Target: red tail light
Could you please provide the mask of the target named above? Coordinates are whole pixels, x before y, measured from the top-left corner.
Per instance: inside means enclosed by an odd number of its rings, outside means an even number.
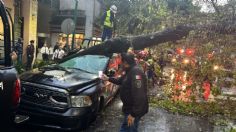
[[[16,106],[19,104],[20,100],[20,96],[21,90],[20,81],[18,78],[15,82],[15,85],[13,86],[15,86],[13,94],[13,99],[12,102],[13,100],[13,105]]]

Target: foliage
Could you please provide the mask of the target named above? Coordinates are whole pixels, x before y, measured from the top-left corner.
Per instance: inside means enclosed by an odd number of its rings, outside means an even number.
[[[24,66],[21,64],[18,63],[14,65],[16,69],[16,70],[18,73],[19,74],[23,73],[24,72],[25,72]]]
[[[55,62],[51,61],[46,61],[40,60],[36,60],[33,66],[33,68],[39,68],[44,66],[49,65]]]
[[[121,1],[117,0],[105,0],[105,2],[107,6],[108,7],[113,4],[117,5],[119,12],[118,10],[117,18],[118,22],[118,26],[117,30],[119,34],[124,34],[122,35],[131,34],[140,34],[153,32],[159,30],[161,30],[167,27],[172,27],[176,25],[185,21],[195,15],[194,11],[195,12],[199,11],[198,7],[193,5],[191,0],[166,0],[168,1],[158,0],[125,0]]]
[[[236,132],[236,128],[231,128],[230,132]]]
[[[161,45],[154,47],[152,52],[154,56],[159,56],[159,53],[164,52],[165,54],[165,62],[173,67],[174,71],[174,80],[165,86],[164,89],[167,97],[179,96],[181,92],[185,92],[190,89],[192,92],[190,97],[194,101],[201,99],[203,96],[204,90],[202,86],[204,81],[208,80],[211,85],[210,91],[213,98],[221,94],[222,87],[231,88],[235,85],[236,80],[235,79],[235,61],[231,61],[236,59],[235,50],[236,50],[235,43],[236,42],[232,35],[225,35],[217,34],[207,31],[201,31],[201,34],[197,31],[189,33],[191,34],[186,38],[177,42],[171,42]],[[179,74],[183,76],[185,70],[187,73],[186,80],[189,79],[191,84],[192,85],[186,86],[186,90],[175,90],[176,85],[182,86],[184,81],[176,80],[176,75]],[[191,49],[194,51],[194,55],[189,56],[185,54],[179,55],[175,53],[177,48],[186,49]],[[183,61],[186,57],[189,61],[190,59],[190,63],[184,65]],[[173,51],[171,56],[167,55],[169,51]],[[177,58],[175,62],[170,63],[173,58]],[[232,81],[227,81],[229,77]]]

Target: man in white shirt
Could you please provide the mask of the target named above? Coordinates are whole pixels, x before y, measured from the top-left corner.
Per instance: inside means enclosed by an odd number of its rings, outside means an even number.
[[[48,49],[46,42],[43,47],[42,47],[40,52],[41,52],[43,60],[44,61],[48,61],[49,57],[48,59],[49,55],[49,47]]]
[[[62,59],[64,57],[65,53],[66,52],[62,49],[61,45],[58,50],[57,48],[53,54],[52,60],[58,61]]]

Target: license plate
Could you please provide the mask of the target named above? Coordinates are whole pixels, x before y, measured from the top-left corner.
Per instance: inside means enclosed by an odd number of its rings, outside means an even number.
[[[17,123],[18,124],[26,121],[29,120],[29,116],[23,115],[16,115],[15,119],[15,123]]]

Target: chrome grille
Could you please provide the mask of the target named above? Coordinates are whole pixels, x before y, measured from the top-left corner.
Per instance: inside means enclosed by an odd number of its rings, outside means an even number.
[[[68,96],[66,92],[62,92],[60,89],[56,90],[56,88],[51,88],[53,89],[48,88],[48,86],[33,84],[29,84],[22,83],[22,92],[21,99],[22,105],[27,105],[32,107],[35,106],[42,108],[40,109],[51,110],[55,111],[53,110],[64,111],[67,107],[68,109],[69,103],[68,103],[69,101]]]

